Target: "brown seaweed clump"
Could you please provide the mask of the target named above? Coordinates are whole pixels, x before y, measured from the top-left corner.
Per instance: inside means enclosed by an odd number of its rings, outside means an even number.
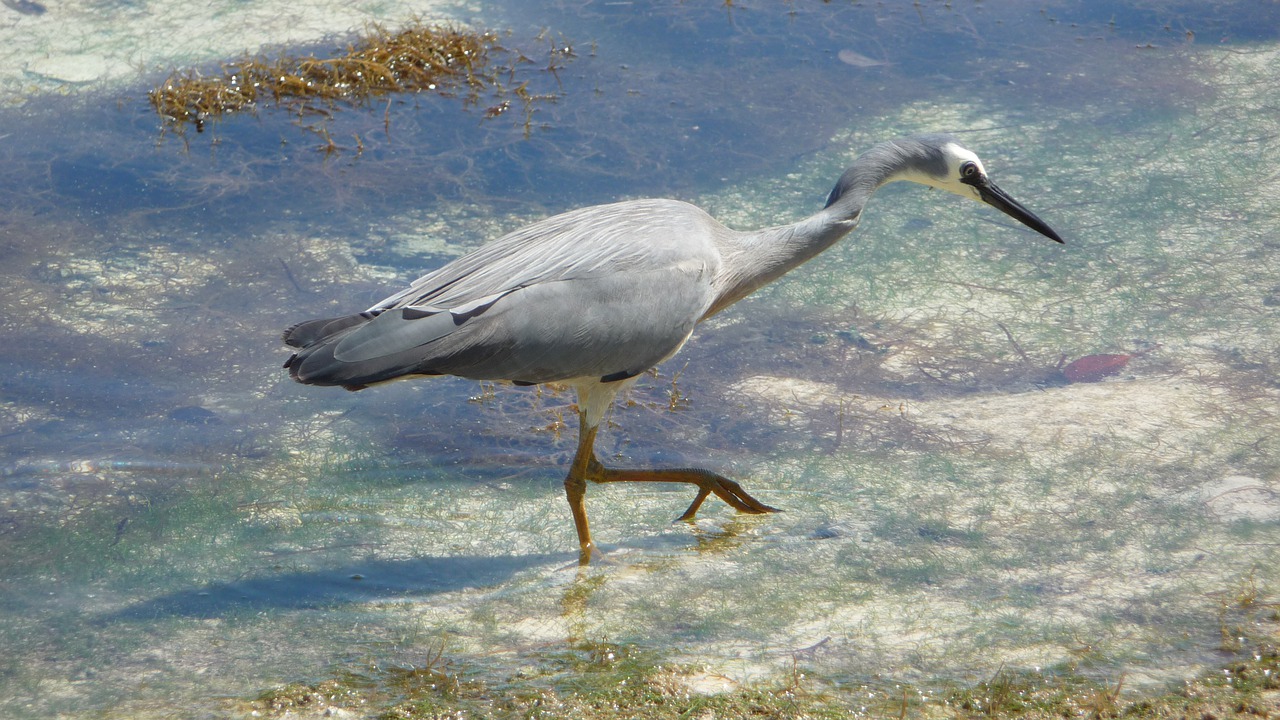
[[[180,132],[190,123],[201,133],[209,119],[251,108],[266,100],[294,109],[300,116],[309,112],[322,112],[338,103],[358,105],[387,94],[430,91],[446,95],[465,94],[467,101],[477,102],[483,92],[503,93],[502,68],[496,67],[491,57],[496,52],[504,52],[494,32],[475,32],[448,25],[431,25],[415,20],[411,26],[394,34],[375,24],[339,57],[284,57],[274,60],[250,57],[223,65],[220,77],[206,77],[196,70],[176,71],[149,95],[152,106],[164,120],[165,128]],[[554,46],[548,69],[554,72],[558,56],[572,56],[571,48]],[[528,103],[535,98],[521,85],[511,92]],[[517,53],[519,61],[528,60]]]

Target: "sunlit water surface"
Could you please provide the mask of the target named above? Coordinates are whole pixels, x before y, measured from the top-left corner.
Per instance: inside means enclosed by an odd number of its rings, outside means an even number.
[[[526,67],[533,89],[560,97],[536,107],[528,138],[518,111],[483,121],[483,108],[427,95],[299,123],[283,112],[229,119],[203,134],[161,136],[144,94],[177,59],[146,57],[146,76],[96,91],[60,92],[43,78],[0,113],[0,270],[4,286],[0,364],[0,716],[214,716],[275,683],[321,679],[355,666],[421,663],[432,647],[500,679],[575,641],[636,643],[730,683],[766,679],[797,664],[833,681],[971,682],[1003,668],[1073,670],[1141,685],[1174,682],[1231,649],[1221,612],[1241,595],[1275,593],[1280,542],[1280,343],[1280,128],[1273,95],[1280,64],[1275,3],[1135,4],[736,2],[481,4],[443,16],[512,32],[505,42],[531,55],[560,42],[577,56],[554,74]],[[361,309],[427,269],[525,222],[580,205],[646,195],[691,199],[736,228],[788,222],[815,211],[847,162],[876,140],[919,131],[954,131],[983,156],[994,178],[1068,238],[1058,248],[989,210],[914,187],[885,188],[852,238],[714,321],[615,410],[597,448],[612,464],[708,466],[731,475],[784,514],[747,518],[710,503],[696,524],[671,524],[690,499],[686,488],[592,487],[587,498],[596,534],[611,560],[580,573],[561,481],[577,428],[569,394],[438,379],[347,393],[289,382],[277,333],[296,320]],[[1124,370],[1100,383],[1066,383],[1063,363],[1102,353],[1133,355]],[[322,153],[316,128],[325,128],[341,149]],[[4,34],[39,20],[10,16]]]

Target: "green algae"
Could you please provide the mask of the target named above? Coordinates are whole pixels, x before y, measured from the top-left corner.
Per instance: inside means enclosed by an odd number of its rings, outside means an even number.
[[[1280,708],[1280,649],[1277,645],[1276,612],[1238,603],[1226,612],[1253,628],[1218,668],[1185,680],[1179,688],[1131,690],[1123,673],[1107,681],[1072,673],[998,669],[990,678],[974,684],[927,686],[883,681],[839,682],[812,670],[803,651],[793,654],[791,670],[765,682],[726,683],[713,693],[705,689],[716,680],[697,667],[664,661],[660,652],[613,642],[576,642],[543,654],[540,662],[502,680],[491,672],[447,659],[443,649],[411,667],[365,668],[314,684],[296,683],[268,690],[257,698],[233,703],[233,713],[260,717],[291,717],[294,713],[337,714],[350,711],[366,717],[412,719],[469,717],[604,720],[619,718],[1061,718],[1066,717],[1147,719],[1268,717]]]

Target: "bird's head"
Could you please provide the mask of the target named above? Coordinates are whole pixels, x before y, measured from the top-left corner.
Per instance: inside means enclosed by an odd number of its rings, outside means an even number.
[[[900,152],[898,170],[887,177],[884,181],[908,180],[950,192],[994,207],[1030,228],[1059,243],[1063,242],[1060,236],[1042,220],[1011,197],[991,181],[982,162],[975,153],[962,146],[951,136],[939,135],[917,137],[885,144]]]

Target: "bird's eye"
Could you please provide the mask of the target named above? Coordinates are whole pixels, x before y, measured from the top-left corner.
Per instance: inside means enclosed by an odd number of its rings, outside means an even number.
[[[963,179],[971,179],[977,177],[979,173],[976,163],[970,161],[962,164],[959,169],[960,177]]]

